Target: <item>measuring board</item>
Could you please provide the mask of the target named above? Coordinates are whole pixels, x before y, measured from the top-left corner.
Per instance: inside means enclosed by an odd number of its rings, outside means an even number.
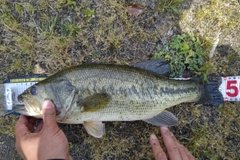
[[[20,106],[24,105],[24,104],[18,101],[17,97],[22,93],[28,88],[33,85],[46,78],[46,76],[42,76],[42,77],[21,78],[17,78],[6,80],[3,84],[4,86],[2,90],[4,90],[4,105],[5,111],[11,111],[14,106]],[[230,101],[240,101],[240,76],[230,76],[228,77],[221,77],[221,82],[218,89],[221,93],[225,102]],[[192,78],[174,78],[172,79],[179,80],[189,80]]]
[[[7,80],[3,82],[3,89],[2,87],[0,88],[4,90],[3,98],[4,96],[4,107],[5,111],[11,111],[14,106],[20,106],[24,105],[23,103],[18,101],[17,97],[22,93],[28,88],[42,80],[43,80],[47,77],[45,76],[38,77],[40,76],[37,77],[21,77],[10,79]]]

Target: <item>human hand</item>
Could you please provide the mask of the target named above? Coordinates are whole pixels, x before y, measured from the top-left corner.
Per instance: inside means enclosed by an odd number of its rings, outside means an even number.
[[[160,129],[163,140],[168,153],[169,157],[170,160],[195,160],[195,159],[189,151],[182,145],[181,145],[172,133],[167,127],[161,127]],[[150,137],[150,141],[154,155],[155,159],[158,160],[167,160],[167,157],[160,144],[157,138],[153,133]]]
[[[65,135],[62,130],[58,127],[56,120],[56,111],[52,101],[46,100],[43,105],[43,122],[42,120],[34,130],[34,126],[37,119],[32,117],[28,117],[23,115],[21,115],[15,127],[16,137],[16,142],[15,146],[18,152],[24,159],[31,160],[36,160],[59,159],[63,159],[72,160],[71,156],[68,153],[69,148],[67,139]]]

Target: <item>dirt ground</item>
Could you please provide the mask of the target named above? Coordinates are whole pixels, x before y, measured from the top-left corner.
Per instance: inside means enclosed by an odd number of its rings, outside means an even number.
[[[34,0],[14,1],[0,0],[0,69],[0,81],[21,75],[45,74],[49,76],[63,68],[84,63],[106,62],[108,63],[129,64],[151,59],[157,51],[157,46],[161,43],[161,39],[169,40],[172,36],[184,33],[193,34],[204,39],[206,44],[205,51],[205,64],[211,66],[206,72],[229,76],[240,75],[240,35],[240,3],[236,0],[182,0],[140,0],[136,1],[128,0],[84,0],[80,1],[66,0],[51,1],[47,0],[38,1]],[[240,102],[229,102],[217,107],[207,106],[191,103],[178,105],[168,109],[179,118],[179,126],[169,128],[181,143],[185,145],[197,159],[206,160],[210,159],[225,160],[238,160],[240,156]],[[106,135],[100,139],[96,139],[88,135],[82,125],[60,125],[69,140],[70,152],[75,160],[108,159],[136,159],[143,160],[154,159],[148,137],[153,133],[157,134],[160,140],[159,128],[140,121],[135,122],[106,122]],[[14,125],[18,117],[10,115],[0,118],[0,160],[21,159],[14,148]],[[144,6],[143,13],[138,16],[130,16],[126,13],[125,6],[133,3],[138,3]],[[208,57],[214,45],[216,49],[213,53],[213,58]]]

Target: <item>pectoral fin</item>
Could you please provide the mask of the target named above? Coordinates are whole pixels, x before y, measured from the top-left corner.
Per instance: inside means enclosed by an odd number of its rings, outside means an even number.
[[[109,94],[105,93],[98,93],[87,97],[83,99],[81,99],[77,102],[78,106],[83,107],[83,111],[86,112],[92,112],[100,110],[106,106],[110,102],[111,98]]]
[[[132,65],[132,66],[144,69],[150,71],[151,71],[161,76],[168,77],[171,73],[169,65],[167,61],[163,59],[158,59],[154,60],[150,60],[137,63]]]
[[[105,124],[100,121],[91,121],[87,122],[84,122],[83,124],[88,134],[89,134],[96,138],[101,138],[105,133]]]
[[[177,126],[178,124],[178,118],[170,112],[169,111],[165,111],[157,115],[150,119],[144,120],[145,121],[148,123],[153,124],[151,125],[162,126]]]

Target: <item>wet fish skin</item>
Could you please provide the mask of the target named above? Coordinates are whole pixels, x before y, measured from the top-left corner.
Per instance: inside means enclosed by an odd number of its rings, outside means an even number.
[[[70,83],[78,87],[80,98],[78,99],[84,99],[87,97],[97,93],[106,93],[111,96],[111,100],[107,106],[103,106],[95,110],[95,112],[82,112],[79,116],[79,107],[74,108],[73,114],[69,117],[67,121],[74,121],[74,117],[78,117],[78,120],[83,121],[95,120],[104,121],[119,121],[148,119],[160,113],[167,108],[183,102],[196,101],[200,98],[201,94],[200,89],[201,87],[199,83],[188,81],[176,81],[157,76],[147,71],[125,66],[107,65],[99,65],[97,66],[90,66],[70,72],[66,76]]]
[[[146,70],[135,67],[124,65],[102,64],[87,64],[74,67],[61,71],[31,87],[23,93],[20,97],[23,101],[25,103],[26,111],[22,111],[22,114],[33,116],[41,117],[42,113],[41,107],[45,99],[51,99],[60,113],[57,120],[62,123],[77,124],[88,122],[117,121],[123,121],[146,120],[157,116],[167,108],[174,106],[183,102],[197,102],[201,96],[202,85],[200,83],[193,81],[177,81],[168,79]],[[37,93],[32,93],[34,89]],[[89,128],[86,124],[84,128]]]

